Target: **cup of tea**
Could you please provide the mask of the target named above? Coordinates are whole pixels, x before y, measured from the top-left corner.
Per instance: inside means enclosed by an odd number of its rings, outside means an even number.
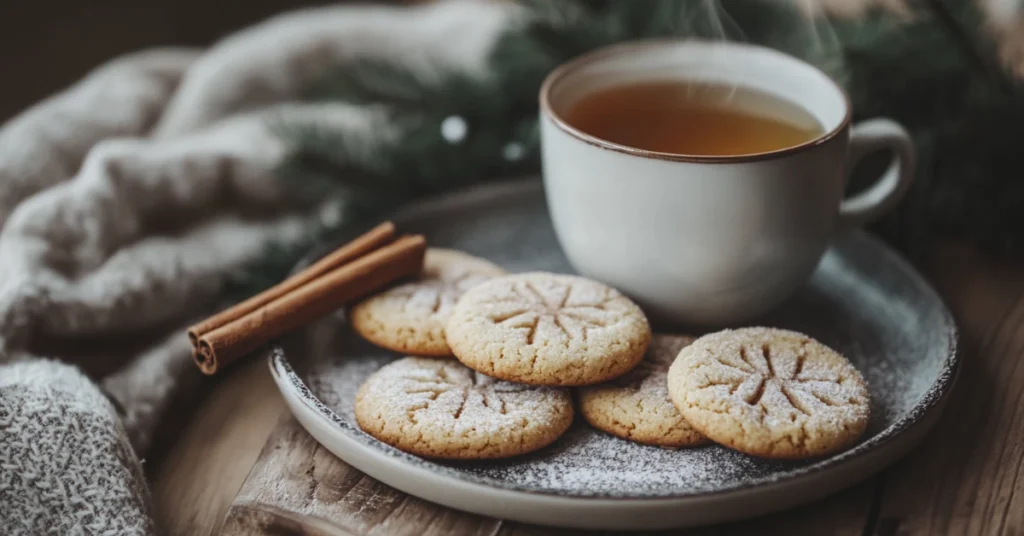
[[[547,76],[540,93],[543,180],[550,214],[562,249],[579,273],[611,284],[634,298],[655,318],[684,324],[721,325],[748,320],[779,305],[809,278],[827,247],[830,236],[842,227],[863,224],[889,211],[906,191],[914,174],[915,150],[908,132],[893,120],[878,118],[851,125],[851,103],[841,87],[816,67],[778,51],[753,45],[690,40],[633,42],[600,49],[565,63]],[[866,190],[844,199],[848,171],[862,157],[877,150],[890,150],[894,156],[887,170]]]

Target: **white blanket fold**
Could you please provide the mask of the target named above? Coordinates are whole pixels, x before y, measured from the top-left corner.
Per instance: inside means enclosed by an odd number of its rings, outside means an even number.
[[[385,109],[300,101],[304,90],[317,77],[362,57],[398,60],[425,77],[440,67],[481,74],[496,36],[512,21],[517,8],[512,3],[455,1],[408,8],[376,7],[325,7],[283,15],[224,39],[209,50],[161,49],[125,56],[97,69],[73,87],[42,102],[0,127],[0,534],[153,534],[139,461],[176,394],[198,383],[182,328],[223,298],[226,278],[268,254],[272,246],[296,244],[322,225],[337,200],[325,199],[321,205],[298,203],[276,171],[291,151],[281,132],[294,128],[326,128],[353,142],[347,154],[358,155],[397,139]],[[151,346],[96,386],[71,366],[28,354],[33,338],[111,337],[166,325],[179,326],[155,338]]]

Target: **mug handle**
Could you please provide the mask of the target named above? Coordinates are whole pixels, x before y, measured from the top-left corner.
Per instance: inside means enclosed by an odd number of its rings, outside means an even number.
[[[874,118],[852,126],[847,161],[849,170],[853,169],[858,161],[867,155],[879,150],[888,149],[894,152],[895,156],[885,171],[875,183],[864,191],[843,200],[840,206],[840,222],[846,226],[854,226],[866,224],[876,219],[893,208],[907,191],[914,177],[916,166],[916,151],[912,140],[905,128],[895,121],[885,118]]]

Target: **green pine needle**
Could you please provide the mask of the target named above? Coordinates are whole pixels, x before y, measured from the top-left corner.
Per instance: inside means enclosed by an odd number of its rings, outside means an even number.
[[[1016,177],[1024,158],[1014,145],[1024,135],[1024,104],[1018,89],[993,61],[993,47],[979,31],[981,18],[973,2],[965,0],[912,0],[913,17],[902,19],[876,10],[856,20],[809,19],[804,12],[780,0],[737,0],[707,1],[523,0],[524,15],[495,42],[486,76],[441,69],[414,71],[401,64],[357,59],[337,67],[308,88],[307,99],[385,106],[399,130],[397,138],[368,151],[344,133],[295,128],[279,132],[295,149],[278,171],[298,200],[316,200],[328,196],[343,196],[358,219],[372,218],[416,198],[450,191],[482,180],[539,170],[537,91],[547,72],[570,58],[605,45],[626,40],[665,37],[689,37],[736,40],[777,48],[817,65],[847,88],[858,117],[891,116],[908,127],[916,139],[922,162],[915,186],[899,212],[873,228],[909,252],[924,245],[935,234],[959,234],[1005,254],[1024,254],[1024,216],[1015,215],[1024,197],[1024,185]],[[447,140],[442,134],[442,124],[462,120],[468,131],[462,140]],[[870,178],[852,180],[854,190]]]

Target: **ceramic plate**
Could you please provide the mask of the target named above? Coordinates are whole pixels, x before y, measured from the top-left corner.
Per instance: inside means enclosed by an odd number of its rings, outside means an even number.
[[[566,435],[540,452],[504,461],[442,463],[403,453],[362,433],[354,421],[353,398],[363,379],[399,355],[374,348],[348,331],[341,316],[321,321],[272,349],[269,366],[293,414],[317,440],[340,458],[373,477],[404,492],[457,509],[531,523],[595,529],[652,529],[711,523],[753,516],[819,498],[870,476],[914,447],[938,416],[958,372],[955,325],[940,298],[908,264],[881,242],[858,231],[837,237],[808,284],[784,306],[757,323],[803,331],[846,354],[867,379],[872,394],[871,421],[859,444],[835,456],[800,462],[758,460],[718,446],[673,450],[637,445],[594,430],[579,417]],[[457,248],[487,258],[513,271],[538,270],[572,272],[555,239],[539,180],[490,185],[409,208],[393,218],[402,230],[425,233],[431,245]],[[337,245],[325,243],[324,253]]]

